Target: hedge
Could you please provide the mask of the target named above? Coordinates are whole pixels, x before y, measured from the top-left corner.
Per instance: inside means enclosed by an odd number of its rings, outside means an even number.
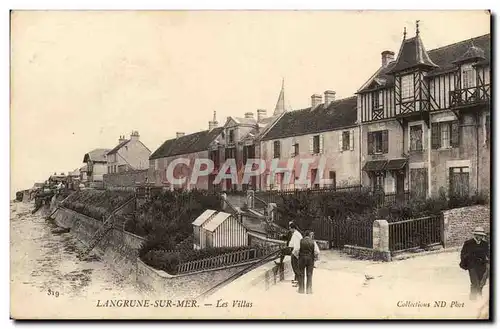
[[[335,220],[346,220],[357,225],[371,225],[375,219],[387,219],[390,223],[408,219],[440,214],[444,210],[480,204],[488,204],[487,196],[477,194],[465,197],[452,197],[448,198],[442,192],[439,197],[425,199],[411,198],[409,202],[400,204],[394,204],[380,207],[379,196],[372,194],[367,188],[359,191],[348,191],[342,192],[326,191],[322,193],[312,193],[282,194],[278,204],[279,219],[278,224],[283,227],[287,227],[289,221],[294,221],[303,229],[309,229],[317,218],[329,217]]]

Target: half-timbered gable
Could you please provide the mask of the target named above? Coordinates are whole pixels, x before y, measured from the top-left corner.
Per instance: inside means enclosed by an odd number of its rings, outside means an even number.
[[[489,133],[491,88],[490,83],[490,34],[427,51],[420,35],[417,21],[416,36],[406,39],[406,30],[396,59],[390,51],[382,52],[382,66],[358,91],[358,105],[360,116],[362,136],[367,139],[363,149],[362,159],[365,176],[364,183],[388,192],[403,193],[408,189],[418,196],[429,196],[444,193],[448,196],[470,194],[478,192],[489,192]],[[401,165],[397,171],[389,172],[387,163],[396,159]],[[455,171],[460,173],[460,179],[456,179]],[[386,165],[379,161],[387,161]]]

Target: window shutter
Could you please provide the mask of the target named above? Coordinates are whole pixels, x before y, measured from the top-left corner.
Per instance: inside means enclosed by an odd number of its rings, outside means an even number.
[[[384,130],[383,132],[382,130],[382,153],[388,153],[389,144],[388,135],[388,130]]]
[[[373,150],[374,149],[373,146],[374,140],[373,136],[373,132],[368,132],[368,154],[371,155],[374,153]]]
[[[310,154],[314,154],[313,144],[313,140],[314,138],[315,137],[311,136],[309,142],[309,146]]]
[[[485,138],[486,142],[489,142],[490,138],[490,115],[486,115],[485,120]]]
[[[354,150],[354,130],[351,130],[350,133],[350,150]]]
[[[339,150],[340,152],[343,151],[343,132],[341,131],[338,132],[339,138]]]
[[[432,123],[431,128],[431,145],[432,149],[439,149],[441,146],[440,132],[440,128],[439,123]]]
[[[322,154],[323,154],[323,146],[324,141],[323,137],[324,137],[322,133],[320,136],[319,134],[319,153]]]
[[[459,147],[460,135],[460,131],[459,122],[458,120],[454,120],[451,124],[451,146],[454,147]]]

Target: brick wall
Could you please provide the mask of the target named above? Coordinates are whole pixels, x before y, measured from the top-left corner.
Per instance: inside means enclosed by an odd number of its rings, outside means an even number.
[[[127,187],[131,188],[135,188],[137,182],[143,183],[146,179],[148,174],[148,170],[147,169],[143,170],[137,170],[129,171],[121,173],[107,174],[104,175],[104,187],[109,189],[116,188],[123,188]]]
[[[489,235],[490,227],[490,220],[491,222],[490,214],[491,210],[488,206],[478,205],[474,206],[452,209],[443,212],[444,224],[444,238],[445,248],[454,247],[463,245],[465,240],[472,238],[472,232],[476,226],[482,226]]]

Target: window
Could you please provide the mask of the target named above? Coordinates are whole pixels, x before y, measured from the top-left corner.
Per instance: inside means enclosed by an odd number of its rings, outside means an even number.
[[[388,153],[388,130],[384,130],[382,131],[369,132],[368,134],[368,154],[379,154]]]
[[[320,153],[319,136],[319,135],[313,137],[313,153],[316,154]]]
[[[462,70],[462,88],[469,88],[474,87],[475,83],[475,74],[474,69],[470,64],[468,65],[463,65]]]
[[[317,176],[318,170],[316,169],[311,169],[311,186],[314,188],[319,188],[319,182],[317,182],[318,174]]]
[[[253,145],[245,145],[243,148],[243,163],[246,164],[248,159],[254,159],[255,157],[255,146]]]
[[[422,125],[412,125],[414,126],[410,126],[410,151],[422,151],[423,149],[423,141],[422,143],[423,136],[423,132]]]
[[[469,167],[453,167],[449,169],[449,191],[450,197],[467,197],[469,194]]]
[[[428,179],[427,168],[416,168],[414,169],[410,169],[410,192],[412,197],[419,198],[426,198],[428,191]]]
[[[371,178],[371,187],[373,192],[380,191],[384,192],[384,176],[382,175],[373,175]]]
[[[450,125],[448,124],[444,124],[442,125],[441,126],[441,137],[440,135],[441,141],[441,148],[450,148]]]
[[[225,159],[236,159],[236,148],[232,147],[233,148],[226,148],[225,151]]]
[[[354,148],[354,130],[350,130],[348,131],[344,131],[340,133],[339,138],[339,151],[353,150]]]
[[[413,98],[414,96],[414,79],[413,75],[409,74],[411,75],[406,75],[401,77],[401,97],[402,99],[406,99]]]
[[[342,149],[343,151],[348,150],[350,150],[350,133],[349,131],[346,131],[342,132]]]
[[[293,146],[293,155],[295,156],[299,155],[299,144],[297,143],[296,142]]]
[[[220,162],[219,158],[219,154],[218,150],[214,150],[210,152],[210,158],[213,162],[214,163],[214,167],[215,169],[219,168]]]
[[[333,188],[337,187],[336,186],[336,172],[334,171],[329,171],[329,179],[331,180],[330,185]]]
[[[431,143],[433,149],[442,149],[455,148],[459,146],[460,140],[460,128],[458,120],[453,120],[455,121],[451,121],[432,123],[431,129]]]
[[[383,106],[383,97],[382,91],[377,91],[372,94],[372,108],[374,111],[377,110],[381,109]]]
[[[274,149],[274,158],[280,158],[280,141],[274,141],[273,145]]]
[[[234,130],[229,130],[229,143],[233,143],[234,141]]]

